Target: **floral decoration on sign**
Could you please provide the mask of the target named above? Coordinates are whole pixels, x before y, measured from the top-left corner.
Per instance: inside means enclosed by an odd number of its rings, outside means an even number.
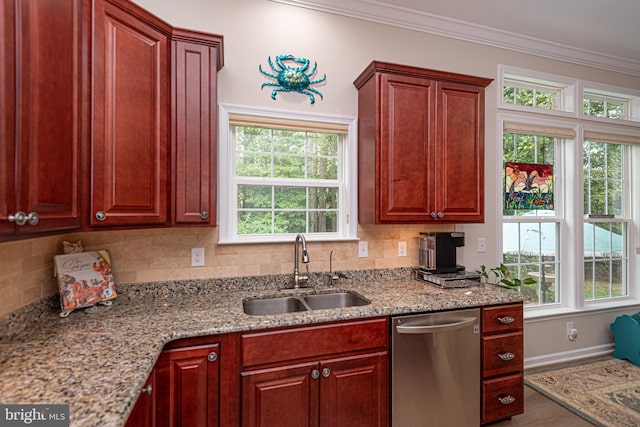
[[[278,55],[275,59],[275,65],[270,56],[267,58],[273,72],[265,71],[260,64],[259,69],[264,75],[276,79],[276,82],[266,82],[262,84],[261,89],[267,86],[275,87],[271,93],[271,97],[274,101],[278,92],[298,92],[309,96],[311,104],[315,104],[315,99],[314,94],[318,94],[322,100],[323,96],[322,93],[309,86],[320,83],[326,80],[326,74],[320,79],[310,80],[317,68],[317,63],[314,64],[310,71],[305,73],[309,67],[310,62],[307,58],[296,57],[293,55],[288,54],[286,55]]]

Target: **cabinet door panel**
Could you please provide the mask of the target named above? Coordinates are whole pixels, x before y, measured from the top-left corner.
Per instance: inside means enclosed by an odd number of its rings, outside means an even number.
[[[38,224],[34,226],[28,224],[16,227],[16,233],[29,233],[79,227],[81,220],[79,212],[80,183],[79,179],[82,142],[87,138],[85,126],[84,100],[86,92],[83,85],[88,72],[86,48],[86,23],[89,17],[84,2],[72,0],[48,0],[36,1],[20,0],[15,2],[17,10],[15,35],[17,44],[16,55],[16,166],[16,210],[27,213],[36,212],[39,218]]]
[[[176,427],[183,426],[217,426],[219,410],[219,362],[208,360],[211,353],[219,354],[219,344],[172,349],[163,351],[156,365],[157,399],[157,414],[156,425]]]
[[[242,427],[263,427],[267,426],[290,427],[318,427],[318,402],[319,378],[312,378],[312,371],[318,369],[318,362],[312,362],[254,371],[242,372]]]
[[[443,212],[443,221],[454,222],[461,220],[467,222],[482,222],[484,218],[484,98],[484,91],[481,87],[448,83],[438,83],[438,134],[435,147],[435,158],[439,159],[439,163],[434,169],[436,173],[435,186],[435,206],[438,212]]]
[[[321,404],[320,417],[320,425],[338,427],[380,427],[388,425],[388,410],[387,357],[386,352],[362,355],[330,360],[321,363],[320,370],[322,377],[320,399]]]
[[[380,153],[380,221],[415,221],[429,219],[432,194],[428,189],[432,187],[430,171],[435,165],[429,142],[433,139],[434,132],[433,111],[434,83],[428,80],[401,76],[382,75],[381,80],[382,89],[380,129],[381,136]]]
[[[14,224],[9,222],[7,217],[16,212],[15,195],[14,191],[15,187],[15,141],[15,48],[14,3],[10,1],[4,1],[0,7],[0,110],[3,114],[0,114],[0,235],[7,234],[13,234],[15,230]]]
[[[168,42],[167,37],[144,22],[108,3],[97,0],[96,12],[94,46],[94,127],[92,161],[92,194],[91,225],[163,224],[167,218],[166,191],[168,138],[167,133],[168,92],[167,79],[168,73]],[[106,218],[102,221],[95,219],[98,211],[106,213]]]
[[[175,69],[174,84],[174,147],[174,205],[175,223],[215,224],[216,212],[216,116],[216,50],[208,46],[179,41],[174,43],[174,65]]]

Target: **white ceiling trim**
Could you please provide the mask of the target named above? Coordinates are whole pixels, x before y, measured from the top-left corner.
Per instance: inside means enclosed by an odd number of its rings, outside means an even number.
[[[640,62],[544,40],[476,24],[405,8],[394,6],[371,0],[270,0],[276,2],[350,17],[433,34],[538,56],[633,75],[640,75]]]

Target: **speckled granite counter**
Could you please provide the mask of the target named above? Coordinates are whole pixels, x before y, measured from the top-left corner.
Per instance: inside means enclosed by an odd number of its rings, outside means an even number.
[[[289,276],[271,276],[203,281],[119,285],[119,296],[112,306],[75,311],[67,319],[60,318],[56,309],[57,298],[52,298],[0,319],[0,403],[41,404],[70,404],[71,426],[122,426],[131,410],[147,377],[164,345],[174,339],[257,329],[369,317],[433,311],[517,302],[523,300],[516,292],[493,286],[486,286],[458,289],[443,289],[409,279],[410,269],[349,272],[349,278],[335,287],[356,292],[370,300],[371,304],[365,306],[267,316],[250,316],[243,313],[242,302],[245,298],[277,294]],[[326,291],[326,287],[318,286],[316,292]],[[312,279],[317,284],[323,280],[317,276]]]

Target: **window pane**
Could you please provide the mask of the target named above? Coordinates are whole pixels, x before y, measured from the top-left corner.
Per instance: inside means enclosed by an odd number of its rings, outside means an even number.
[[[327,232],[337,232],[337,212],[333,211],[309,211],[309,232],[318,232],[322,233]]]
[[[274,163],[274,177],[281,178],[292,178],[301,179],[305,178],[305,161],[304,157],[282,156],[278,155],[274,155],[273,159]]]
[[[559,223],[553,222],[528,222],[524,223],[503,223],[503,262],[508,268],[513,278],[523,279],[532,278],[537,282],[529,285],[523,285],[520,291],[527,296],[527,304],[542,304],[558,302],[559,294],[558,290],[557,271],[559,267],[558,246],[557,240]]]
[[[272,234],[272,216],[271,212],[251,211],[238,211],[238,234]]]
[[[338,209],[338,189],[334,188],[311,187],[309,190],[309,208],[334,209]]]
[[[274,187],[274,207],[277,209],[305,209],[307,201],[306,187]]]
[[[515,104],[515,87],[511,86],[504,86],[503,93],[503,98],[505,103],[514,104]]]
[[[534,91],[530,89],[518,88],[516,90],[516,104],[526,106],[534,106],[533,99]]]
[[[267,177],[271,177],[271,156],[269,155],[238,153],[236,161],[236,175],[241,176]]]
[[[236,133],[236,143],[237,151],[262,152],[271,152],[271,133],[269,129],[256,127],[238,127]]]
[[[584,288],[586,300],[590,300],[624,296],[628,294],[627,276],[626,223],[620,222],[608,223],[584,223],[584,259],[585,283]]]
[[[237,207],[247,209],[266,208],[270,209],[272,205],[272,186],[238,185],[238,190],[237,194],[238,202]]]
[[[306,212],[288,211],[283,211],[279,212],[276,212],[274,218],[274,233],[285,234],[289,233],[293,234],[306,232]]]
[[[540,91],[536,93],[536,105],[538,108],[549,109],[554,109],[555,105],[555,93],[549,92]]]
[[[277,153],[294,154],[304,154],[305,150],[305,132],[274,129],[273,132],[273,139],[274,147],[273,151]]]

